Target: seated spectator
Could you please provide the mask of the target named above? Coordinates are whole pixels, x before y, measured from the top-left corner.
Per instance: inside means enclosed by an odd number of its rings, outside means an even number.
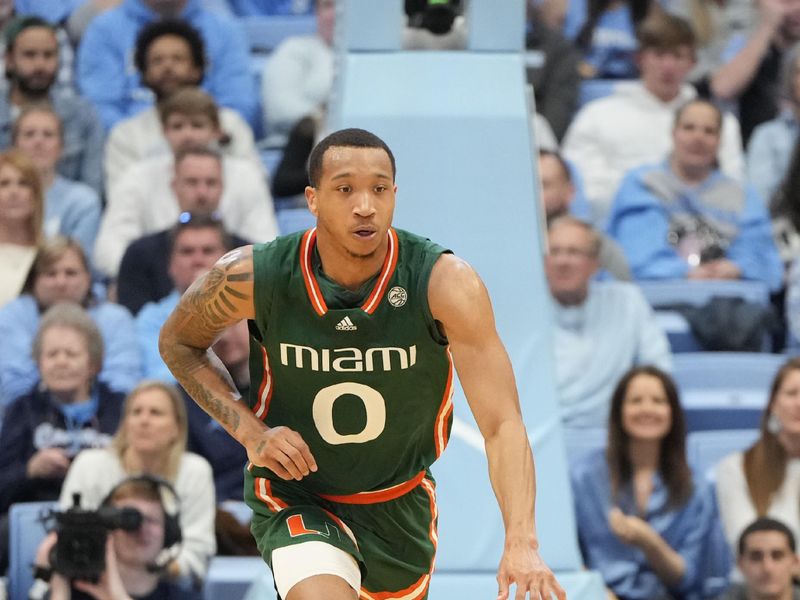
[[[147,302],[156,302],[169,295],[175,287],[169,272],[170,248],[175,229],[194,216],[213,217],[218,214],[223,190],[220,158],[213,151],[201,149],[186,155],[177,165],[172,187],[182,211],[177,225],[161,231],[141,237],[130,244],[123,255],[117,282],[117,301],[136,315]],[[244,246],[250,242],[231,234],[232,247]]]
[[[12,124],[21,108],[27,104],[48,101],[60,118],[63,125],[63,149],[57,168],[58,172],[66,178],[82,182],[90,186],[98,193],[102,191],[102,156],[104,140],[104,131],[91,105],[71,90],[54,86],[59,65],[58,48],[55,31],[49,23],[36,17],[25,17],[13,23],[12,28],[7,34],[6,63],[6,79],[0,85],[0,147],[11,146]]]
[[[270,135],[286,136],[297,121],[326,104],[332,87],[334,72],[333,38],[335,14],[335,0],[313,0],[317,19],[317,31],[315,35],[289,37],[280,43],[266,62],[262,78],[262,94],[265,130]]]
[[[579,92],[580,76],[578,68],[580,57],[579,51],[557,31],[544,22],[532,2],[525,2],[529,17],[527,23],[525,60],[527,82],[533,86],[536,109],[548,122],[558,140],[562,139],[577,107]]]
[[[187,404],[188,424],[188,449],[208,459],[213,471],[217,501],[221,503],[227,500],[243,501],[244,476],[243,467],[247,461],[246,451],[242,445],[225,431],[217,420],[208,415],[196,402],[183,392]],[[213,350],[231,375],[238,391],[243,398],[247,398],[250,390],[249,353],[249,334],[246,320],[226,330],[214,345]]]
[[[711,488],[701,480],[694,480],[686,459],[686,424],[675,384],[667,374],[654,367],[633,368],[619,381],[611,400],[608,447],[590,454],[573,467],[571,475],[580,545],[586,567],[599,571],[611,592],[618,598],[649,600],[664,598],[699,598],[714,594],[705,578],[716,583],[717,593],[725,587],[718,584],[725,579],[732,563],[720,528]]]
[[[710,88],[714,97],[723,101],[737,103],[744,143],[748,144],[752,132],[759,125],[777,116],[781,99],[779,82],[781,66],[791,47],[800,40],[800,2],[771,2],[767,0],[760,0],[756,4],[759,14],[755,23],[748,23],[747,31],[731,37],[723,53],[726,61],[712,76]]]
[[[179,18],[188,22],[200,32],[204,40],[210,66],[204,79],[204,88],[222,105],[237,110],[253,127],[256,122],[257,105],[252,75],[249,70],[248,49],[243,30],[234,20],[205,8],[200,0],[124,0],[120,5],[102,13],[93,19],[85,31],[78,50],[77,79],[81,93],[95,105],[105,126],[108,131],[118,122],[153,104],[152,92],[144,87],[130,60],[139,31],[150,22],[167,18]]]
[[[16,150],[0,154],[0,308],[19,295],[23,288],[37,251],[37,244],[41,241],[44,209],[44,200],[40,180],[35,166],[23,155]]]
[[[787,325],[787,339],[789,350],[796,351],[800,346],[800,260],[794,260],[789,267],[786,284],[785,311],[785,321]]]
[[[29,349],[39,368],[41,378],[28,394],[20,397],[7,408],[0,436],[0,511],[3,521],[11,504],[18,502],[57,500],[68,467],[79,451],[86,448],[107,446],[119,423],[123,395],[112,391],[96,377],[103,361],[103,340],[95,324],[82,308],[73,304],[58,304],[47,311]],[[7,566],[7,535],[0,536],[0,569]]]
[[[146,304],[136,317],[136,324],[138,343],[142,359],[145,377],[175,383],[174,377],[161,358],[158,347],[158,340],[161,327],[178,303],[181,296],[198,277],[208,271],[225,253],[233,248],[230,237],[219,220],[207,215],[196,215],[178,223],[171,231],[169,253],[169,274],[173,284],[173,292],[159,301]]]
[[[57,534],[51,534],[45,544],[40,545],[35,564],[38,572],[52,572],[49,585],[38,579],[29,597],[33,597],[34,588],[44,594],[49,590],[49,600],[125,600],[132,598],[147,600],[200,600],[203,596],[198,592],[185,589],[163,577],[158,566],[164,551],[170,552],[182,540],[180,525],[173,522],[181,517],[175,506],[175,492],[167,482],[156,478],[135,476],[122,480],[108,495],[102,504],[119,509],[133,509],[142,518],[139,527],[132,531],[118,529],[111,532],[105,548],[104,570],[98,581],[70,580],[51,567],[52,550],[56,550],[56,558],[60,558],[59,549],[55,547],[58,540]]]
[[[676,113],[673,131],[673,151],[667,161],[657,165],[646,165],[632,170],[625,177],[617,194],[609,219],[609,234],[622,245],[635,279],[747,279],[763,281],[773,292],[782,286],[783,270],[772,236],[771,224],[764,204],[752,187],[742,184],[720,172],[717,167],[717,157],[720,141],[722,113],[706,100],[694,100],[681,107]]]
[[[753,522],[744,530],[739,539],[737,565],[744,579],[743,583],[733,585],[716,600],[800,600],[800,589],[794,585],[794,576],[800,567],[800,560],[797,555],[795,537],[789,528],[781,522],[773,519],[762,517]]]
[[[670,136],[675,110],[696,96],[696,91],[685,80],[694,63],[695,37],[689,24],[680,18],[664,15],[654,15],[643,22],[638,31],[639,50],[637,59],[641,74],[639,82],[618,84],[610,96],[589,102],[578,113],[567,131],[562,148],[564,157],[579,169],[584,179],[586,195],[593,208],[596,223],[602,223],[622,179],[627,171],[641,164],[663,160],[670,151]],[[743,172],[743,156],[737,120],[727,113],[723,121],[720,157],[721,171],[738,179]]]
[[[671,357],[667,338],[656,322],[653,312],[639,290],[632,284],[620,282],[593,282],[592,277],[597,269],[600,238],[590,226],[568,215],[552,221],[548,228],[549,253],[545,256],[545,270],[552,299],[555,326],[554,345],[556,372],[556,390],[562,422],[568,427],[604,427],[608,412],[608,403],[617,380],[629,369],[637,364],[655,364],[665,369],[671,369]]]
[[[324,112],[321,108],[302,118],[292,127],[272,181],[272,192],[274,197],[281,198],[296,196],[303,194],[305,189],[309,184],[307,168],[308,159],[315,144],[321,139],[320,134],[324,127]]]
[[[92,293],[89,265],[79,243],[65,238],[55,238],[41,245],[21,296],[0,309],[0,374],[0,401],[4,407],[17,397],[30,391],[39,379],[37,367],[30,353],[30,347],[40,323],[42,313],[57,302],[76,302],[86,309],[101,332],[105,348],[104,357],[99,379],[116,391],[128,392],[140,379],[140,362],[136,342],[135,326],[129,311],[115,304],[97,300]]]
[[[745,452],[736,452],[724,458],[716,468],[717,501],[725,534],[730,546],[734,548],[747,525],[759,517],[768,516],[779,520],[786,524],[795,536],[800,532],[800,419],[797,409],[797,399],[800,394],[800,359],[795,358],[787,361],[779,370],[772,382],[769,399],[761,420],[759,439]]]
[[[768,202],[773,224],[773,233],[775,242],[779,250],[782,261],[787,266],[800,256],[800,137],[798,137],[791,150],[784,160],[788,160],[788,165],[785,170],[778,188]],[[751,147],[757,143],[758,132],[751,143]],[[776,155],[771,160],[779,161]],[[768,123],[762,127],[769,127]],[[779,137],[775,136],[773,140]]]
[[[134,60],[143,84],[155,93],[156,105],[142,110],[135,115],[118,122],[111,131],[105,150],[104,166],[108,189],[113,187],[127,169],[141,160],[161,155],[168,155],[171,151],[166,139],[159,118],[158,107],[171,95],[182,88],[199,86],[204,78],[206,66],[205,48],[200,33],[185,21],[163,20],[151,23],[144,27],[137,38]],[[261,168],[260,158],[256,150],[252,131],[237,111],[221,106],[219,113],[221,135],[219,142],[220,149],[227,155],[251,160]]]
[[[758,191],[763,199],[768,202],[772,201],[782,182],[789,174],[789,160],[797,141],[800,128],[800,77],[800,43],[796,43],[786,55],[783,65],[780,94],[785,106],[778,116],[757,126],[754,130],[747,149],[747,178]]]
[[[583,54],[583,61],[579,68],[583,78],[622,79],[637,78],[638,72],[635,56],[637,48],[636,30],[652,10],[654,3],[650,0],[625,0],[611,3],[607,0],[569,0],[570,4],[577,2],[584,10],[568,10],[565,25],[565,35],[574,41]],[[578,18],[584,16],[583,22]]]
[[[12,139],[14,146],[28,157],[38,170],[45,196],[44,219],[44,236],[62,235],[79,241],[87,254],[93,250],[102,211],[101,201],[96,191],[87,185],[61,176],[56,169],[64,148],[63,125],[57,113],[48,105],[27,105],[14,123]]]
[[[118,483],[133,475],[153,475],[167,480],[175,489],[178,494],[182,540],[178,556],[166,566],[166,574],[173,578],[181,577],[200,582],[205,578],[209,561],[215,552],[214,524],[215,504],[213,479],[210,466],[202,457],[186,451],[187,421],[185,406],[182,397],[174,387],[159,382],[145,381],[138,386],[125,398],[122,421],[109,448],[89,450],[79,453],[70,467],[62,488],[60,502],[63,508],[71,507],[73,494],[80,493],[82,508],[96,509]]]
[[[540,150],[539,155],[538,170],[542,188],[542,198],[544,205],[546,219],[549,224],[554,220],[569,214],[576,192],[569,167],[560,155],[555,152]],[[630,280],[631,276],[627,261],[619,245],[612,238],[600,233],[601,243],[598,259],[600,268],[611,274],[615,279],[624,280]]]
[[[116,278],[124,252],[130,243],[146,234],[158,232],[172,226],[184,208],[180,207],[172,186],[176,170],[196,148],[213,146],[220,136],[217,108],[212,99],[200,90],[184,89],[169,97],[160,107],[162,125],[173,154],[147,160],[131,167],[109,192],[108,204],[95,245],[95,265],[103,273],[112,278]],[[246,239],[257,243],[269,241],[277,235],[277,224],[271,198],[263,171],[250,161],[229,157],[221,158],[223,191],[219,210],[228,230]],[[204,185],[211,179],[219,181],[218,171],[200,170],[192,173],[193,185]]]

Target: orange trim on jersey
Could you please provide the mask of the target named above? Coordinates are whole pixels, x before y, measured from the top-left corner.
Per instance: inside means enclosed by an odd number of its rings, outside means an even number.
[[[454,390],[453,381],[453,365],[452,356],[449,347],[446,350],[449,365],[448,376],[442,400],[435,422],[434,439],[436,455],[437,459],[443,453],[448,441],[447,424],[450,416],[453,410],[452,398]]]
[[[389,281],[394,272],[397,263],[399,252],[399,241],[396,232],[390,228],[388,234],[388,247],[382,270],[377,283],[374,289],[361,308],[369,314],[373,314],[385,292]]]
[[[301,269],[306,289],[313,308],[319,316],[324,315],[328,310],[327,306],[317,281],[313,274],[311,260],[312,252],[316,239],[316,227],[308,230],[302,237],[300,249],[300,259]]]
[[[300,248],[300,264],[306,290],[313,308],[318,315],[322,316],[327,313],[328,309],[320,288],[313,271],[311,259],[316,238],[316,227],[306,231],[302,238]],[[394,229],[389,229],[388,234],[388,246],[386,256],[376,284],[369,296],[360,308],[369,314],[373,314],[384,295],[389,282],[395,270],[399,254],[399,239]]]
[[[257,398],[257,402],[252,411],[256,417],[263,420],[266,416],[268,411],[272,395],[274,389],[272,376],[267,353],[265,346],[261,346],[263,366],[263,375]]]
[[[423,480],[426,472],[422,471],[416,476],[405,482],[384,489],[347,495],[335,495],[317,494],[322,498],[329,501],[345,504],[372,504],[384,502],[395,499],[404,495],[419,485]]]
[[[255,477],[254,480],[254,488],[255,496],[269,507],[273,512],[277,512],[289,506],[282,500],[273,495],[271,488],[271,483],[268,479]]]
[[[430,570],[427,574],[422,575],[418,580],[406,588],[402,590],[390,592],[372,592],[362,587],[359,596],[360,600],[419,600],[425,597],[427,593],[431,576],[434,570],[435,556],[438,540],[438,536],[436,528],[436,520],[438,516],[438,509],[436,504],[434,487],[432,482],[427,479],[423,479],[421,485],[428,495],[431,509],[431,522],[429,528],[429,536],[433,545],[434,551],[434,558],[431,563]]]

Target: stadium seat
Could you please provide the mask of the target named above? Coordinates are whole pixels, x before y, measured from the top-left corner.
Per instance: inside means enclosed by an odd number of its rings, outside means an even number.
[[[673,353],[686,352],[697,352],[702,351],[702,348],[692,333],[690,326],[686,318],[676,311],[664,310],[655,310],[655,317],[658,324],[666,334]]]
[[[760,415],[767,401],[771,382],[778,369],[785,360],[785,356],[765,353],[697,352],[674,354],[674,360],[673,376],[681,392],[681,402],[686,412],[689,430],[756,428]]]
[[[588,79],[581,82],[579,87],[578,108],[582,107],[592,101],[611,95],[614,92],[616,85],[621,81],[617,79]]]
[[[605,447],[607,440],[607,431],[605,427],[578,429],[564,428],[563,432],[568,462],[572,464],[589,454]]]
[[[31,502],[13,504],[9,511],[9,555],[8,578],[8,600],[26,600],[33,581],[31,566],[34,560],[37,548],[46,535],[46,531],[42,517],[50,510],[57,507],[57,502]]]
[[[759,429],[735,429],[731,430],[697,431],[689,433],[687,441],[687,452],[689,464],[698,474],[706,476],[709,480],[713,480],[715,466],[721,459],[730,454],[748,448],[759,436]]]
[[[275,49],[285,38],[294,36],[315,34],[316,30],[316,17],[312,15],[293,16],[285,15],[274,15],[272,16],[249,16],[241,19],[247,36],[251,52],[268,53]]]
[[[768,288],[762,282],[746,280],[709,280],[705,281],[683,280],[664,280],[662,281],[638,281],[639,286],[651,306],[657,308],[684,303],[698,306],[706,304],[715,296],[739,297],[750,302],[768,306],[770,301]]]

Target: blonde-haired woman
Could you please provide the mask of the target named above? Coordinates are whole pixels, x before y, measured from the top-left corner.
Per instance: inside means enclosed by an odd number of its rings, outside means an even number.
[[[42,235],[44,204],[42,188],[37,169],[30,160],[18,151],[11,150],[0,154],[0,307],[14,298],[21,292],[33,261]]]
[[[203,457],[186,451],[187,419],[184,401],[176,388],[162,382],[146,381],[137,386],[127,397],[124,404],[122,420],[110,448],[84,451],[77,456],[69,470],[62,489],[61,502],[63,506],[71,506],[73,494],[80,493],[82,508],[97,508],[116,484],[133,475],[146,474],[162,477],[172,483],[179,497],[182,540],[177,556],[164,565],[165,572],[170,578],[181,577],[200,582],[206,573],[208,561],[216,552],[214,528],[215,505],[214,484],[210,465]]]
[[[758,517],[768,516],[784,522],[797,537],[800,532],[800,358],[792,358],[782,365],[772,383],[769,400],[762,415],[759,438],[747,451],[734,453],[721,460],[716,472],[717,500],[726,537],[731,547],[735,548],[742,530]]]

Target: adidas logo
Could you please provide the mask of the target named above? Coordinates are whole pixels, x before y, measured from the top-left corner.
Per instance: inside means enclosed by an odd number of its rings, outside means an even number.
[[[357,330],[357,326],[352,322],[349,316],[347,316],[340,321],[335,327],[336,330],[341,331],[353,331]]]

